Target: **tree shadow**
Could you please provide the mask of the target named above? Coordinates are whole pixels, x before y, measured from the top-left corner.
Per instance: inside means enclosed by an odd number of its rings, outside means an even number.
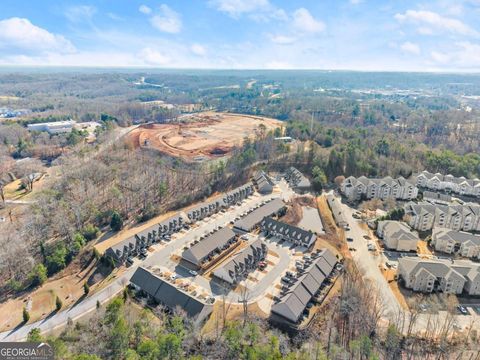
[[[42,324],[47,321],[54,316],[60,311],[56,309],[54,309],[50,314],[41,321],[41,325]]]
[[[77,301],[70,306],[70,309],[72,309],[82,302],[87,296],[88,295],[84,293],[81,297],[77,299]]]

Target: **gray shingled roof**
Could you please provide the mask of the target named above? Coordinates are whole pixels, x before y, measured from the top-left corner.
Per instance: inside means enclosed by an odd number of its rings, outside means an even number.
[[[240,229],[245,231],[249,231],[253,229],[257,225],[266,217],[277,213],[285,207],[285,205],[281,199],[277,198],[263,205],[241,219],[235,222],[234,228]]]
[[[300,242],[305,245],[310,246],[316,239],[316,235],[309,231],[303,229],[274,219],[270,217],[265,217],[261,222],[261,226],[263,231],[273,231],[282,235],[286,239],[295,243]]]
[[[252,243],[237,254],[229,261],[225,263],[216,269],[213,273],[214,276],[227,282],[232,284],[236,282],[235,275],[235,266],[240,267],[241,265],[246,263],[249,257],[254,257],[254,251],[261,251],[262,246],[266,246],[262,240],[258,239]]]
[[[190,317],[197,317],[201,320],[207,316],[213,311],[213,304],[208,304],[203,301],[180,289],[146,269],[139,267],[135,272],[130,280],[130,282],[137,286],[154,298],[159,303],[173,310],[178,306],[184,310]]]
[[[194,264],[200,265],[202,260],[209,254],[217,249],[220,249],[228,243],[232,239],[235,237],[235,234],[230,228],[226,227],[208,235],[207,237],[183,252],[182,254],[182,258]]]
[[[272,313],[280,316],[294,323],[298,321],[308,303],[318,290],[326,277],[320,269],[324,270],[326,275],[329,275],[336,263],[336,258],[330,250],[324,249],[319,255],[305,271],[305,274],[300,277],[287,294],[282,297],[279,302],[273,305],[271,309]]]

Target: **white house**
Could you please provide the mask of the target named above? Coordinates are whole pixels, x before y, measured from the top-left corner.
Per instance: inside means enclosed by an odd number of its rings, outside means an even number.
[[[370,179],[363,176],[357,178],[350,176],[342,182],[340,189],[345,196],[351,201],[357,201],[361,199],[369,199],[378,198],[384,200],[388,198],[407,200],[415,199],[418,195],[418,189],[415,184],[402,177],[395,179],[388,177],[381,179]]]
[[[388,220],[386,221],[379,221],[377,229],[377,235],[384,240],[385,246],[389,249],[400,251],[416,251],[417,247],[417,243],[419,239],[417,234],[411,231],[409,226],[405,222],[393,221]]]
[[[455,177],[452,175],[443,175],[439,173],[434,174],[427,171],[422,171],[421,173],[414,175],[412,180],[414,180],[417,186],[433,190],[444,190],[448,192],[458,193],[459,194],[480,197],[480,181],[478,178],[472,179],[467,179],[464,177]]]
[[[471,234],[471,233],[457,231],[445,228],[434,228],[432,234],[432,244],[436,250],[450,254],[455,253],[468,258],[480,258],[480,236]]]

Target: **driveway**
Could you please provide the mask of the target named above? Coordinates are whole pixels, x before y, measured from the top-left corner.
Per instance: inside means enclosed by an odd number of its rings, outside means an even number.
[[[234,206],[224,213],[219,213],[207,219],[203,220],[186,232],[173,235],[171,241],[165,244],[154,244],[154,253],[150,253],[146,259],[142,261],[136,259],[134,265],[113,282],[108,285],[103,289],[89,296],[75,305],[58,313],[39,321],[7,331],[0,333],[0,342],[13,341],[21,341],[25,339],[32,328],[39,328],[42,333],[44,333],[54,330],[66,325],[69,320],[78,320],[83,316],[96,309],[97,302],[104,303],[108,301],[121,292],[128,283],[135,270],[140,266],[155,266],[166,267],[173,271],[178,264],[174,262],[170,259],[171,254],[179,251],[187,244],[199,237],[219,226],[223,227],[247,210],[270,198],[282,198],[287,201],[294,193],[283,180],[279,185],[281,191],[269,195],[263,196],[256,194],[247,199],[239,206]],[[258,292],[255,290],[254,295]]]
[[[357,250],[351,252],[353,259],[359,268],[364,272],[365,278],[373,281],[377,288],[384,302],[385,318],[391,320],[400,317],[404,317],[404,330],[408,329],[409,315],[409,311],[403,309],[396,298],[386,280],[382,274],[379,265],[383,264],[388,258],[382,253],[375,257],[367,248],[368,241],[363,236],[369,233],[360,227],[360,220],[355,219],[351,216],[356,210],[342,203],[342,207],[346,218],[349,224],[350,230],[346,232],[346,237],[350,237],[354,240],[347,244]],[[422,331],[432,327],[434,323],[439,330],[442,327],[438,324],[443,324],[448,321],[451,316],[447,311],[440,311],[435,314],[420,313],[413,328],[413,331]],[[480,315],[473,308],[469,308],[470,315],[453,315],[453,322],[455,330],[463,330],[471,326],[480,331]],[[391,257],[395,257],[392,251]]]

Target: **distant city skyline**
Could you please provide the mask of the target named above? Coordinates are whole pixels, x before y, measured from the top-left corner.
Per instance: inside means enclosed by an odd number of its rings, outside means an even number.
[[[112,0],[92,1],[52,1],[3,0],[0,6],[0,65],[134,67],[217,69],[307,69],[381,71],[419,71],[480,72],[480,0],[392,1],[355,0],[321,1],[316,0],[294,1],[279,0],[117,1]]]

